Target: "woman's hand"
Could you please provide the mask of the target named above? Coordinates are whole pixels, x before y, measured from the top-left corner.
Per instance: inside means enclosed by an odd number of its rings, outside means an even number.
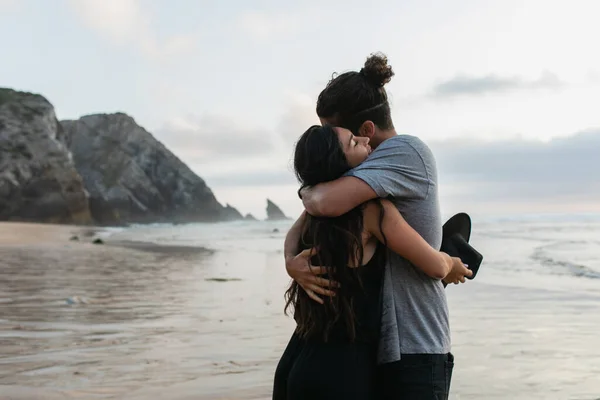
[[[452,266],[449,272],[443,280],[444,283],[448,284],[453,283],[455,284],[464,283],[466,277],[471,277],[473,273],[470,269],[468,269],[467,265],[462,262],[460,258],[455,257],[451,257],[452,262]]]
[[[328,296],[335,296],[335,292],[329,289],[339,287],[339,283],[320,277],[328,272],[328,268],[321,266],[314,266],[310,264],[310,258],[315,254],[316,250],[314,249],[306,249],[294,257],[286,259],[286,268],[288,275],[302,287],[310,298],[323,305],[323,300],[317,295]]]

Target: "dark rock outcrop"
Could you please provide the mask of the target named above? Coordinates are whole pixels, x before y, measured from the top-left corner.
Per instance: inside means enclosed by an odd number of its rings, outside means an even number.
[[[223,207],[216,199],[213,193],[203,180],[190,170],[187,166],[143,128],[136,124],[133,118],[123,113],[90,115],[85,116],[75,121],[61,121],[64,132],[62,139],[72,154],[75,165],[89,194],[90,210],[95,221],[100,224],[112,224],[163,222],[182,223],[200,221],[210,222],[243,218],[241,214],[231,206]]]
[[[52,105],[41,95],[21,92],[0,88],[0,220],[80,224],[87,224],[92,222],[86,193],[81,177],[77,171],[69,152],[62,142],[63,131],[57,119]]]
[[[257,221],[257,217],[256,219],[251,213],[248,213],[244,218],[245,220],[250,221]]]
[[[267,206],[266,210],[267,214],[267,220],[284,220],[288,219],[279,207],[272,202],[271,200],[267,199]]]

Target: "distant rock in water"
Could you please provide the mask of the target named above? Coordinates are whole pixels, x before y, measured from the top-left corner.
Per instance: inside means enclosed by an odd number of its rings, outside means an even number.
[[[41,95],[0,88],[0,220],[5,220],[76,224],[87,224],[92,222],[87,196],[82,179],[73,162],[69,150],[62,144],[63,132],[61,126],[56,118],[53,106]]]
[[[267,220],[284,220],[288,219],[279,207],[272,202],[271,200],[267,199],[267,206],[266,210],[267,214]]]
[[[251,213],[248,213],[244,218],[245,220],[250,221],[257,221],[257,217],[256,219]]]
[[[90,211],[98,224],[115,225],[130,223],[219,221],[243,218],[233,207],[223,207],[216,199],[213,193],[203,180],[190,170],[187,166],[143,128],[136,124],[133,118],[123,113],[84,116],[78,120],[61,122],[64,133],[62,140],[71,152],[75,165],[81,176],[89,196]]]

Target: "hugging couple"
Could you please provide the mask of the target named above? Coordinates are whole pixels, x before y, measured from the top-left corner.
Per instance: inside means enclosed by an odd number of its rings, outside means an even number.
[[[445,284],[463,282],[473,274],[460,259],[439,251],[442,240],[442,225],[438,197],[437,171],[433,154],[423,142],[416,137],[396,134],[384,85],[395,75],[384,54],[372,54],[359,72],[346,72],[332,79],[318,97],[316,109],[322,125],[310,127],[300,138],[295,148],[294,169],[301,186],[299,194],[306,209],[287,234],[285,245],[286,270],[293,280],[286,294],[286,310],[292,310],[297,326],[275,370],[273,400],[448,399],[454,357],[450,352],[450,332]]]

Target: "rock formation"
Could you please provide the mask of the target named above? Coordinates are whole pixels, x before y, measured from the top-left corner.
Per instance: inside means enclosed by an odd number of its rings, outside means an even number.
[[[42,95],[14,91],[9,89],[0,88],[0,220],[29,221],[56,223],[87,224],[92,222],[86,191],[68,150],[62,143],[63,131],[55,115],[53,107]]]
[[[288,219],[279,207],[272,202],[271,200],[267,199],[267,206],[266,210],[267,214],[267,220],[271,221],[274,220],[284,220]]]
[[[90,210],[95,221],[100,224],[109,224],[163,222],[172,222],[181,223],[199,221],[215,221],[241,219],[241,214],[231,206],[223,207],[203,180],[190,170],[187,166],[143,128],[136,124],[133,118],[123,113],[84,116],[77,121],[61,121],[64,134],[61,139],[72,153],[75,166],[83,179],[84,185],[89,195]]]
[[[245,215],[244,220],[249,221],[257,221],[257,218],[255,217],[250,213],[249,213]]]
[[[222,206],[204,181],[130,117],[121,113],[106,115],[89,115],[74,121],[57,121],[52,105],[40,95],[0,88],[0,220],[81,224],[120,225],[132,223],[168,222],[181,223],[202,221],[206,222],[244,219],[240,212],[230,205]]]

